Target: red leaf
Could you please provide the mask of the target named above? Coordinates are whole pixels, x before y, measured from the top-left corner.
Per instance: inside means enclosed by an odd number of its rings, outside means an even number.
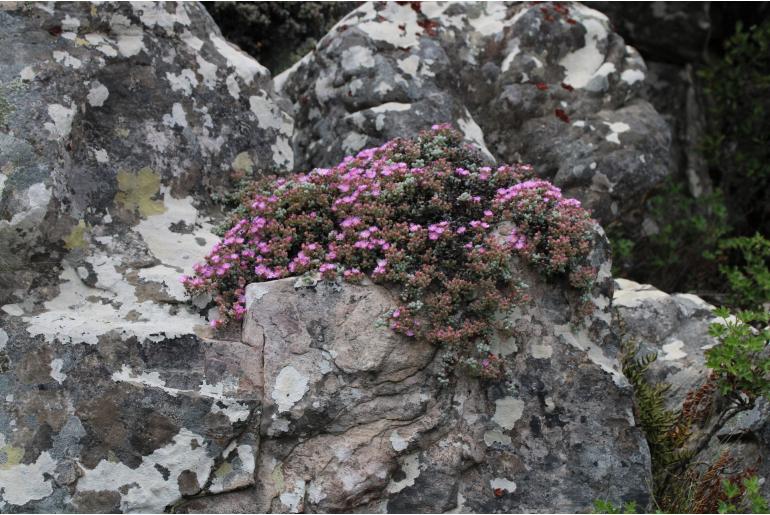
[[[554,113],[555,113],[556,118],[557,117],[561,120],[566,123],[570,123],[570,119],[563,109],[556,109]]]

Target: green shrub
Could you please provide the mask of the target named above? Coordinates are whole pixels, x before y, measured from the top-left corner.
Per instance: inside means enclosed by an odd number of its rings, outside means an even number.
[[[708,129],[703,146],[705,155],[712,167],[717,185],[724,191],[731,221],[741,234],[752,233],[757,227],[765,234],[770,234],[770,133],[770,22],[746,30],[738,23],[735,34],[726,42],[723,56],[700,71],[708,107]]]
[[[720,266],[720,271],[725,277],[730,287],[731,303],[735,306],[751,309],[761,308],[765,304],[770,303],[770,241],[758,233],[751,237],[743,237],[733,238],[720,242],[719,248],[723,256],[730,252],[738,253],[731,261],[740,263],[732,266],[724,265]]]
[[[619,225],[611,226],[608,230],[613,250],[613,273],[618,276],[629,277],[640,282],[653,284],[665,291],[719,291],[724,288],[719,278],[717,262],[715,258],[719,243],[730,231],[727,221],[727,214],[720,191],[694,199],[686,190],[685,185],[669,179],[647,202],[648,215],[652,225],[647,235],[629,234]]]
[[[637,513],[637,506],[635,501],[624,502],[619,506],[615,506],[611,501],[603,500],[594,500],[594,513],[601,514],[632,514]]]
[[[768,513],[769,508],[767,500],[761,495],[760,491],[759,478],[754,475],[744,479],[741,482],[729,480],[723,480],[723,495],[728,500],[721,500],[718,509],[719,513],[748,513],[759,514]]]
[[[709,333],[717,339],[719,343],[706,351],[706,365],[712,370],[720,392],[729,402],[728,410],[739,411],[752,408],[757,398],[764,396],[770,398],[770,358],[766,351],[770,342],[770,330],[764,327],[770,319],[770,312],[741,312],[735,317],[730,317],[727,309],[720,309],[715,313],[724,320],[718,323],[711,324]]]

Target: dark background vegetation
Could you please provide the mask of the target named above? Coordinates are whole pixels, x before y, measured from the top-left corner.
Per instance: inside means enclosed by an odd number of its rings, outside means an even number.
[[[694,149],[706,165],[708,180],[703,192],[694,193],[681,169],[647,199],[639,222],[650,229],[630,233],[611,227],[607,229],[613,244],[616,275],[654,285],[666,291],[693,292],[714,303],[742,308],[757,308],[770,303],[770,147],[770,2],[711,2],[707,9],[710,27],[705,35],[689,30],[701,21],[692,16],[693,7],[681,2],[668,2],[668,8],[675,11],[683,30],[663,31],[653,23],[642,26],[637,13],[649,9],[649,4],[634,2],[615,4],[601,1],[590,6],[608,13],[617,31],[649,61],[688,70],[704,122]],[[336,22],[361,2],[212,2],[205,5],[226,36],[277,75],[310,51]],[[659,111],[676,119],[678,106],[652,101]]]

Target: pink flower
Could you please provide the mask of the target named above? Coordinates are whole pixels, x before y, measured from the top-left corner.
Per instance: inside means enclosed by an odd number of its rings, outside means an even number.
[[[340,225],[344,228],[349,228],[354,227],[360,224],[361,222],[360,218],[356,216],[352,216],[345,219]]]

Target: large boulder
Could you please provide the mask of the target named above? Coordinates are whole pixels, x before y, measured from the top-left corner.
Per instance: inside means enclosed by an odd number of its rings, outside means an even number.
[[[0,302],[9,303],[16,289],[28,286],[35,271],[48,270],[65,252],[86,247],[95,237],[115,233],[158,215],[185,221],[175,233],[192,235],[196,222],[194,214],[174,218],[172,203],[185,210],[193,199],[218,190],[228,182],[231,170],[279,166],[292,167],[293,159],[289,141],[292,123],[272,89],[270,76],[264,67],[226,42],[204,9],[196,4],[117,4],[57,3],[53,9],[43,4],[7,3],[0,12],[2,54],[0,60],[1,105],[0,140]],[[191,236],[178,236],[199,247]],[[182,255],[188,250],[174,249],[173,253]]]
[[[191,307],[178,280],[216,241],[206,207],[207,198],[230,183],[231,170],[244,174],[259,169],[292,166],[288,109],[273,92],[270,74],[257,62],[226,42],[202,6],[194,3],[76,3],[36,4],[16,2],[0,5],[0,85],[0,449],[0,511],[159,512],[186,496],[225,492],[252,483],[257,443],[250,421],[258,414],[261,396],[253,383],[254,357],[242,343],[209,340],[207,320],[200,313],[206,299]]]
[[[645,195],[669,173],[670,132],[664,120],[640,94],[647,71],[639,54],[611,29],[607,16],[580,4],[544,3],[366,3],[346,16],[319,42],[314,51],[276,78],[276,86],[294,102],[296,123],[293,142],[298,167],[332,165],[345,154],[400,136],[411,135],[433,123],[450,122],[458,126],[469,140],[482,147],[489,158],[511,162],[520,158],[534,165],[537,172],[586,204],[603,223],[619,219],[639,208]]]
[[[398,296],[381,286],[312,282],[292,278],[249,285],[246,294],[247,310],[241,340],[263,359],[256,380],[264,390],[256,470],[257,485],[226,497],[227,509],[257,512],[586,512],[594,499],[635,500],[642,506],[647,505],[650,468],[648,447],[632,415],[631,390],[619,370],[616,342],[610,330],[609,299],[611,284],[604,242],[593,256],[601,271],[599,285],[589,300],[595,311],[584,318],[573,315],[577,300],[561,282],[549,283],[532,271],[517,267],[532,300],[519,308],[509,321],[517,335],[495,341],[510,370],[513,384],[476,379],[460,373],[447,383],[441,380],[443,350],[394,334],[380,322],[398,303]],[[202,496],[179,507],[184,512],[216,511],[218,498]]]

